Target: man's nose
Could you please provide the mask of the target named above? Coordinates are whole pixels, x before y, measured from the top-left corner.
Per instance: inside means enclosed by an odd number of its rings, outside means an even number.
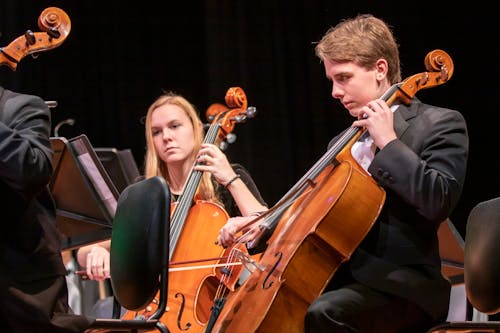
[[[336,99],[340,99],[343,95],[343,90],[341,89],[337,86],[333,84],[331,93],[332,97]]]

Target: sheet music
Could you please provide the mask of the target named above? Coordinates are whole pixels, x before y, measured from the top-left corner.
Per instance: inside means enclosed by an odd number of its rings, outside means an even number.
[[[81,164],[85,169],[87,174],[89,177],[111,216],[114,217],[117,205],[117,201],[109,188],[94,162],[91,157],[89,153],[83,153],[78,156],[78,158]]]

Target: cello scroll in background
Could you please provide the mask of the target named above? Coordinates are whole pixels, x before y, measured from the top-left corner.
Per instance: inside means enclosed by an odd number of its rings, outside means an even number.
[[[255,117],[257,111],[254,106],[248,106],[247,98],[245,93],[241,87],[230,87],[226,93],[225,100],[226,105],[219,103],[212,103],[207,109],[205,114],[208,121],[212,122],[222,113],[224,113],[232,109],[231,114],[231,121],[218,122],[221,124],[218,136],[219,147],[221,150],[225,150],[229,144],[236,142],[236,135],[232,132],[236,123],[244,122],[246,119]]]
[[[18,63],[26,56],[30,54],[35,57],[38,53],[53,49],[61,45],[65,40],[69,34],[71,29],[71,22],[68,15],[61,9],[54,7],[47,7],[40,15],[38,19],[38,27],[43,31],[39,32],[33,32],[29,29],[22,35],[18,37],[7,46],[0,48],[0,64],[9,66],[12,70],[16,70]]]

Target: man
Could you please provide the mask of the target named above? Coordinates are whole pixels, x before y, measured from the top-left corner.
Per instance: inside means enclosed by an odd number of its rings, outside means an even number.
[[[89,324],[89,320],[84,317],[71,314],[68,304],[68,291],[65,277],[66,271],[62,261],[60,245],[60,235],[55,224],[55,207],[47,185],[52,174],[52,152],[50,142],[51,119],[49,110],[42,99],[36,96],[15,93],[0,87],[0,192],[2,199],[2,232],[0,238],[0,332],[38,332],[42,333],[82,332]]]
[[[465,120],[459,112],[425,104],[414,98],[409,105],[395,103],[390,107],[381,97],[392,85],[401,81],[399,53],[394,36],[385,22],[371,15],[360,15],[355,18],[343,21],[326,33],[316,47],[316,53],[323,63],[327,78],[332,81],[332,97],[339,100],[356,120],[351,126],[366,128],[366,135],[352,147],[352,155],[386,192],[386,200],[375,224],[351,257],[335,274],[326,291],[310,305],[305,318],[305,331],[309,333],[334,332],[423,332],[435,323],[446,319],[450,293],[450,283],[441,273],[437,233],[438,225],[449,216],[459,199],[464,183],[468,153],[468,136]]]

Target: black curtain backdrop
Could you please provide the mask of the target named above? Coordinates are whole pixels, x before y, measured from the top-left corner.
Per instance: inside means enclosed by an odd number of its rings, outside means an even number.
[[[46,1],[2,0],[0,4],[0,46],[6,46],[27,30],[40,31],[36,23],[39,15],[46,7],[55,6],[65,10],[71,20],[71,31],[65,42],[55,49],[41,53],[37,58],[25,57],[14,72],[6,66],[0,66],[0,84],[9,89],[36,94],[47,100],[56,100],[58,105],[53,111],[53,125],[68,118],[76,119],[75,126],[61,126],[59,134],[68,138],[86,133],[94,147],[131,148],[138,165],[142,169],[145,142],[142,119],[149,105],[164,90],[172,90],[185,96],[196,106],[203,117],[209,104],[223,102],[227,90],[235,85],[244,89],[250,105],[257,108],[257,117],[235,127],[236,141],[226,151],[230,159],[247,166],[270,206],[280,199],[325,152],[328,141],[351,123],[348,113],[330,95],[331,87],[314,52],[314,45],[328,28],[343,19],[362,13],[371,13],[384,19],[391,25],[399,42],[404,78],[424,71],[424,56],[433,49],[442,49],[449,53],[455,64],[454,76],[446,84],[420,92],[416,95],[425,102],[460,110],[469,123],[470,151],[467,180],[462,199],[451,218],[463,234],[467,214],[478,202],[498,196],[500,179],[496,174],[500,168],[497,95],[499,88],[499,50],[496,40],[498,25],[493,7],[477,1],[451,8],[434,1],[395,2],[387,1],[251,1],[223,0],[201,1],[138,1],[131,5],[124,1]]]

